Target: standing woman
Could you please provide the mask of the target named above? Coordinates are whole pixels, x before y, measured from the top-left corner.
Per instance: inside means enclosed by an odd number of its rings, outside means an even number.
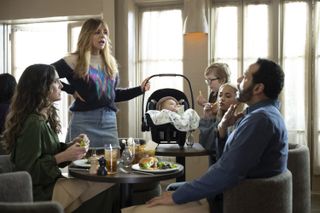
[[[201,91],[197,98],[197,102],[199,106],[204,107],[204,106],[213,108],[211,109],[212,113],[214,114],[217,112],[218,108],[217,102],[216,104],[219,89],[222,84],[227,83],[229,82],[230,74],[229,66],[225,63],[214,63],[209,66],[206,69],[204,73],[205,81],[208,86],[209,86],[210,90],[209,96],[208,100],[204,98]]]
[[[77,45],[77,50],[72,54],[61,59],[53,64],[56,68],[60,78],[66,78],[69,84],[64,84],[63,90],[69,94],[73,95],[75,100],[70,108],[72,112],[72,116],[67,135],[67,140],[81,133],[86,133],[90,139],[90,146],[96,149],[103,149],[105,144],[110,144],[118,146],[118,137],[116,117],[117,108],[114,102],[126,101],[138,96],[149,90],[150,86],[146,78],[140,86],[126,89],[117,88],[119,81],[119,76],[117,63],[111,52],[111,43],[109,37],[109,30],[106,24],[100,19],[88,19],[83,25],[80,33]]]

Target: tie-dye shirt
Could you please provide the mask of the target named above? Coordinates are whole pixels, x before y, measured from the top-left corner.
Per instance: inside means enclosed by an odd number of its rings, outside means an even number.
[[[80,96],[86,101],[84,102],[78,99],[76,99],[70,108],[71,111],[87,111],[105,107],[117,112],[117,108],[114,102],[126,101],[136,97],[142,94],[141,86],[130,88],[121,89],[123,88],[117,88],[119,80],[119,76],[117,75],[114,77],[108,75],[105,71],[106,67],[101,66],[101,60],[100,56],[92,56],[89,67],[88,76],[84,79],[79,78],[74,75],[74,69],[76,65],[77,59],[77,55],[70,55],[54,63],[53,64],[57,71],[60,78],[67,78],[68,83],[63,82],[63,88],[61,89],[69,94],[73,94],[76,90]]]

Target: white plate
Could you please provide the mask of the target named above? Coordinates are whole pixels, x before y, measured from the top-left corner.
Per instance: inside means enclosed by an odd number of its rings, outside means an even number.
[[[88,163],[88,159],[81,159],[79,160],[73,161],[73,163],[75,166],[89,168],[92,166]]]
[[[146,172],[155,173],[164,173],[177,170],[183,167],[182,165],[175,163],[176,167],[177,166],[176,168],[164,169],[152,169],[154,170],[144,169],[140,168],[139,164],[138,163],[133,165],[132,164],[132,169],[134,170]]]

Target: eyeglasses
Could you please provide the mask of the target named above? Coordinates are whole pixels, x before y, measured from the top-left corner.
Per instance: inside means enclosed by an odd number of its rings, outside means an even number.
[[[213,81],[221,79],[219,78],[215,78],[211,79],[205,79],[206,84],[210,85],[212,82]]]

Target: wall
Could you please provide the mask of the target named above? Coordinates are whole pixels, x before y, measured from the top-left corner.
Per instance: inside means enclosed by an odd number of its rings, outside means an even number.
[[[204,96],[206,97],[208,88],[204,82],[204,76],[203,74],[205,69],[208,65],[208,35],[202,34],[188,34],[184,36],[184,56],[183,67],[184,75],[191,81],[193,93],[194,98],[195,102],[200,90],[202,91]],[[187,158],[186,162],[187,166],[186,179],[191,180],[198,177],[206,171],[208,167],[208,157],[206,156],[204,157],[191,157]],[[203,109],[195,103],[195,109],[201,117]],[[185,93],[188,94],[188,89],[185,83],[184,88]],[[196,132],[195,138],[198,138],[198,132]]]
[[[114,28],[114,13],[114,0],[66,0],[22,0],[0,0],[0,23],[13,23],[26,22],[41,18],[45,20],[72,20],[81,18],[89,16],[103,16],[107,22],[109,26],[111,34],[111,39],[113,43],[115,31]]]
[[[135,86],[134,82],[136,82],[135,69],[136,48],[135,43],[136,36],[135,27],[136,22],[135,11],[135,4],[130,0],[117,0],[115,5],[116,11],[116,36],[117,34],[116,44],[117,48],[116,55],[119,65],[120,79],[120,87],[130,87]],[[119,123],[118,127],[119,137],[131,137],[137,134],[133,131],[136,123],[132,122],[132,118],[136,116],[135,102],[138,101],[136,98],[127,102],[118,103],[119,112],[117,116]]]

